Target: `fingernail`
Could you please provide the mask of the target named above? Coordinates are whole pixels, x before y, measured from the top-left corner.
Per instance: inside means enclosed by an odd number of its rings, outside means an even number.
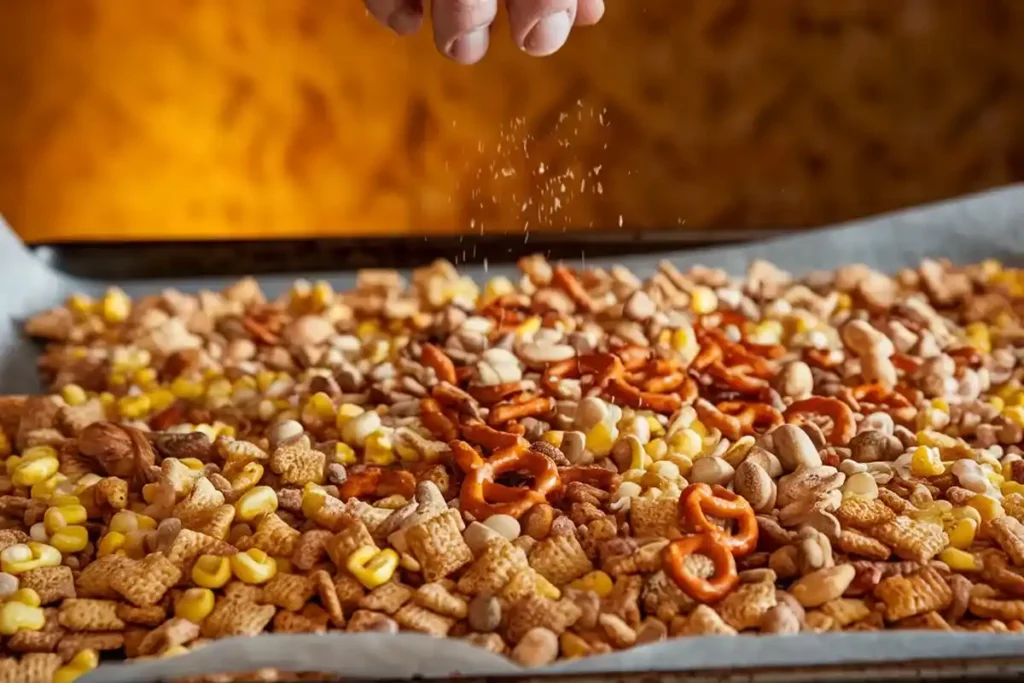
[[[569,13],[564,11],[552,14],[540,19],[527,34],[521,49],[534,56],[546,56],[552,54],[564,45],[571,29],[572,21]]]
[[[489,46],[489,31],[487,27],[474,30],[457,38],[449,45],[447,53],[450,58],[462,64],[472,64],[483,58]]]
[[[388,24],[391,29],[400,35],[408,35],[418,30],[423,18],[422,12],[408,8],[401,8],[393,13],[388,19]]]

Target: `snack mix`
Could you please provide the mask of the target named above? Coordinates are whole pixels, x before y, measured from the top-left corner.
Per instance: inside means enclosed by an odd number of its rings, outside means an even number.
[[[173,657],[225,637],[266,633],[415,632],[462,640],[530,667],[688,636],[921,629],[1019,635],[1024,629],[1024,327],[1024,274],[991,261],[961,269],[937,260],[889,277],[859,265],[797,278],[760,261],[741,280],[704,267],[681,272],[665,261],[647,282],[621,268],[574,270],[536,256],[520,260],[521,279],[494,278],[481,289],[444,261],[415,272],[410,283],[392,271],[361,271],[355,291],[336,293],[326,282],[298,282],[281,298],[269,302],[253,280],[194,296],[171,291],[133,301],[116,288],[97,301],[81,295],[28,321],[27,333],[48,343],[38,364],[52,395],[0,397],[0,683],[67,683],[105,659]],[[284,673],[263,669],[248,680],[273,680]]]

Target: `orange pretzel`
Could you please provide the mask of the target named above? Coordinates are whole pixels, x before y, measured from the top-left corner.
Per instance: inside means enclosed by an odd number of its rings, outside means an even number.
[[[469,420],[464,423],[461,428],[462,437],[468,441],[479,444],[490,450],[512,447],[520,445],[530,445],[521,437],[524,430],[519,424],[514,426],[515,431],[500,431],[479,420]]]
[[[633,345],[618,348],[614,350],[614,355],[618,357],[627,371],[637,370],[645,366],[650,361],[651,355],[651,350],[650,348]]]
[[[552,275],[552,284],[564,290],[583,312],[593,312],[596,307],[593,300],[589,295],[575,274],[567,267],[563,265],[558,265],[553,268]]]
[[[561,467],[558,471],[561,482],[564,485],[575,482],[579,482],[610,491],[615,489],[621,481],[620,475],[615,471],[595,465],[578,465],[574,466]]]
[[[703,603],[714,603],[725,597],[739,582],[735,558],[727,546],[722,543],[716,535],[700,534],[677,539],[668,544],[663,552],[663,561],[666,571],[684,593],[692,598]],[[690,572],[686,565],[686,558],[695,553],[700,553],[711,559],[714,565],[715,571],[712,577],[705,579]]]
[[[833,425],[827,436],[828,442],[834,446],[842,446],[856,435],[856,425],[852,409],[839,398],[817,396],[793,402],[786,410],[784,415],[787,422],[794,423],[799,423],[805,420],[809,415],[819,415],[831,418]]]
[[[514,400],[497,405],[491,408],[487,421],[493,426],[503,425],[513,420],[519,420],[524,418],[545,415],[553,410],[556,402],[553,398],[524,394]]]
[[[833,349],[822,349],[814,347],[810,347],[803,350],[803,360],[810,366],[825,370],[831,370],[839,366],[843,359],[844,355],[841,351]]]
[[[736,440],[746,434],[752,435],[757,433],[758,426],[767,430],[783,424],[782,414],[770,405],[758,402],[736,401],[726,401],[715,406],[706,401],[699,401],[693,404],[701,420],[705,425],[718,429],[727,439]]]
[[[458,381],[454,364],[450,358],[438,347],[429,343],[424,343],[421,350],[420,359],[421,364],[434,369],[440,382],[447,382],[452,385],[457,384]]]
[[[593,375],[589,385],[595,387],[603,389],[612,378],[623,376],[625,369],[622,361],[618,356],[608,353],[596,353],[581,356],[550,364],[545,371],[541,381],[542,385],[551,393],[558,394],[558,382],[563,379],[570,378],[576,379],[584,375]]]
[[[444,411],[436,399],[430,398],[423,398],[420,402],[420,417],[425,427],[436,437],[443,441],[450,441],[456,439],[458,435],[458,422],[455,416],[449,414]]]
[[[680,497],[678,505],[681,529],[689,532],[717,536],[720,542],[727,547],[734,556],[740,557],[750,554],[756,547],[758,539],[758,528],[755,515],[749,503],[737,494],[718,485],[713,486],[703,483],[696,483],[688,486]],[[737,520],[738,528],[736,534],[731,534],[708,519],[707,513],[719,518]]]
[[[432,388],[431,395],[442,405],[455,409],[459,409],[468,405],[473,404],[474,400],[468,393],[453,384],[443,381],[441,381]]]
[[[853,388],[851,392],[852,398],[856,401],[856,405],[851,405],[852,409],[864,413],[886,411],[898,422],[904,422],[913,419],[917,413],[917,409],[908,397],[896,390],[891,390],[881,384],[868,384]]]
[[[913,374],[919,371],[923,364],[923,360],[903,353],[896,353],[891,358],[893,365],[898,369],[907,374]]]
[[[546,501],[548,494],[560,487],[560,480],[557,467],[551,459],[539,452],[530,450],[522,445],[500,449],[485,460],[467,443],[455,440],[449,444],[456,462],[466,473],[460,495],[460,509],[481,521],[495,514],[506,514],[518,518],[534,505]],[[533,488],[512,487],[496,483],[495,478],[509,472],[522,472],[533,476]]]
[[[646,409],[665,414],[672,414],[682,406],[682,399],[674,394],[663,394],[641,391],[621,378],[612,378],[606,389],[607,396],[615,403],[637,409]]]
[[[414,495],[417,483],[415,476],[410,471],[385,468],[369,465],[350,468],[346,479],[339,488],[339,498],[343,500],[373,496],[383,498],[392,495],[399,495],[410,498]]]
[[[723,352],[720,346],[712,341],[708,340],[702,344],[700,351],[690,364],[691,369],[697,371],[702,371],[714,364],[718,364],[724,356]]]
[[[751,375],[753,368],[749,365],[736,365],[729,367],[717,363],[707,367],[707,374],[725,384],[729,388],[744,393],[755,393],[768,386],[767,380]]]
[[[527,385],[521,381],[519,382],[510,382],[487,386],[477,385],[472,385],[467,388],[468,393],[475,399],[480,402],[486,404],[493,404],[524,392]]]

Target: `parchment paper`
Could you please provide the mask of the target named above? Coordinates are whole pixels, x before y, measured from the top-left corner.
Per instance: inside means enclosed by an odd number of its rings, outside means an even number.
[[[1011,266],[1024,266],[1024,185],[790,237],[739,246],[623,258],[617,261],[643,277],[653,273],[660,259],[669,259],[682,269],[699,263],[741,274],[753,258],[766,258],[796,273],[860,262],[891,272],[927,257],[945,257],[962,264],[994,257]],[[79,681],[87,683],[165,680],[207,673],[250,671],[263,667],[328,672],[351,678],[390,679],[520,675],[526,672],[506,659],[459,642],[412,634],[391,635],[334,633],[321,635],[275,635],[221,640],[185,656],[134,664],[106,664]],[[617,674],[862,663],[868,665],[918,660],[1024,658],[1024,641],[1014,636],[895,631],[875,633],[723,638],[710,637],[673,640],[620,653],[562,663],[542,670],[530,670],[528,675]],[[55,305],[74,291],[100,295],[109,284],[117,284],[134,297],[172,287],[191,292],[226,287],[230,279],[139,281],[115,283],[74,279],[50,268],[33,256],[0,218],[0,393],[36,393],[41,390],[34,367],[38,349],[20,334],[21,321],[33,313]],[[478,265],[459,269],[480,282],[493,275],[513,275],[514,265],[485,269]],[[308,277],[329,280],[338,290],[353,286],[355,273],[311,273]],[[271,296],[290,286],[293,276],[263,277],[259,282]],[[608,259],[572,264],[611,265]]]

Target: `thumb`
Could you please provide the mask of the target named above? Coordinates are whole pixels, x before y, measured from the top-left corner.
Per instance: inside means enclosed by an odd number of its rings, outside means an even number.
[[[401,35],[410,34],[418,30],[423,21],[424,15],[424,0],[364,0],[367,10],[379,21]]]

